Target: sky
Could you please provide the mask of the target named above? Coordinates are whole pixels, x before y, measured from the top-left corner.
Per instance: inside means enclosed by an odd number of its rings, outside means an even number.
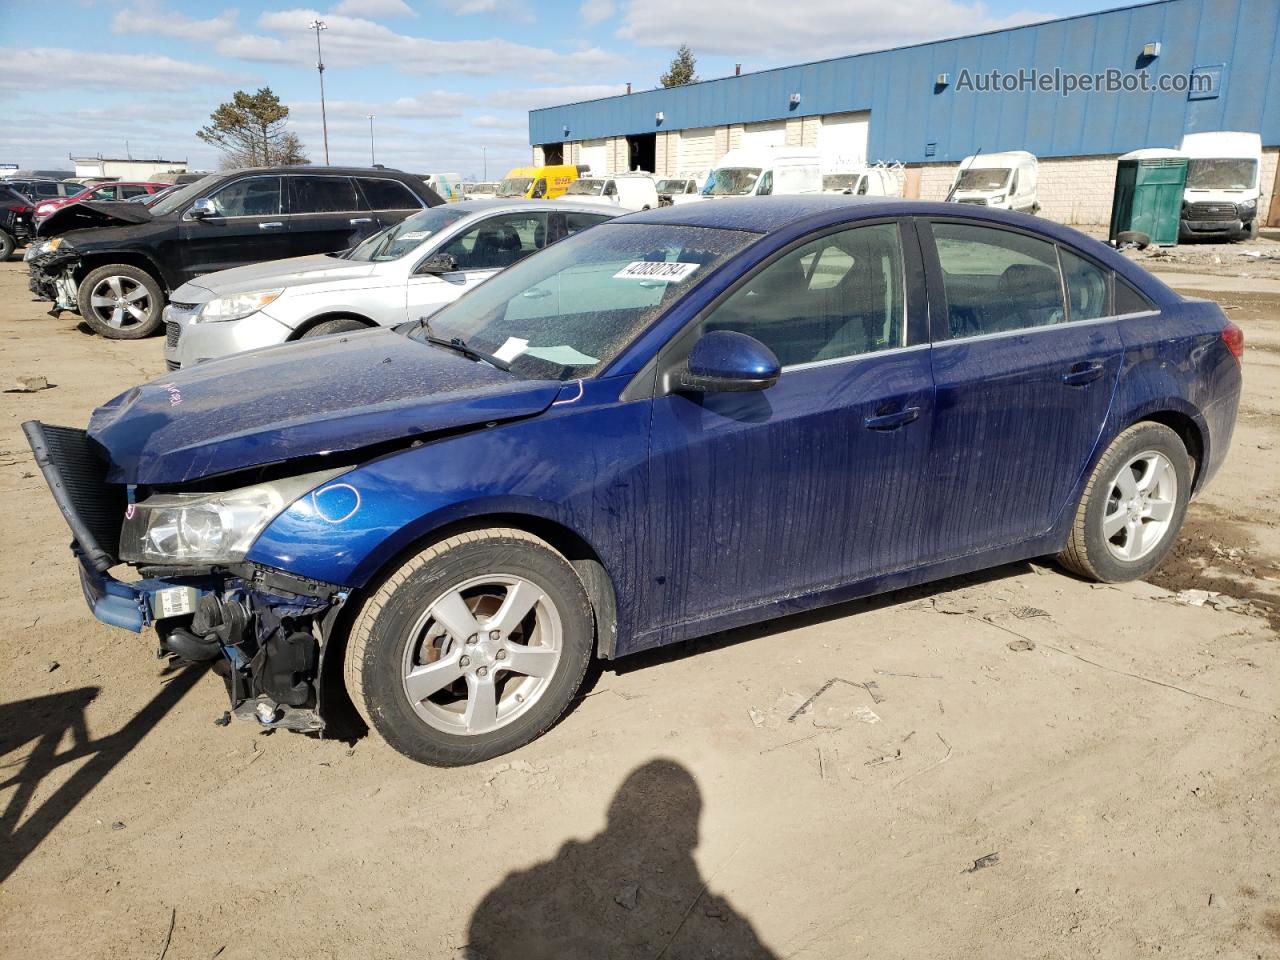
[[[28,169],[70,169],[69,154],[186,160],[192,170],[218,168],[219,154],[194,136],[213,110],[239,89],[271,88],[290,109],[290,122],[312,163],[324,163],[315,34],[307,25],[318,17],[328,25],[321,38],[331,163],[365,165],[371,161],[368,114],[373,114],[373,159],[415,173],[456,173],[468,179],[493,178],[529,161],[527,112],[534,108],[606,96],[655,87],[680,43],[690,44],[702,79],[765,68],[960,35],[1124,5],[1116,0],[760,0],[453,0],[334,0],[313,8],[270,2],[223,4],[204,0],[61,0],[56,15],[29,0],[0,0],[0,161]]]

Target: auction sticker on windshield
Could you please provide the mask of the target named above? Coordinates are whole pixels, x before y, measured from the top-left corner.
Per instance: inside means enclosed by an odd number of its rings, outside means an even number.
[[[656,279],[671,282],[679,282],[691,275],[701,264],[696,263],[672,262],[634,261],[615,274],[613,278]]]

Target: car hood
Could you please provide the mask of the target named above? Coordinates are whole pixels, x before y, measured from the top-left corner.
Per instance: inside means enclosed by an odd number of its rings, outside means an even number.
[[[337,337],[316,338],[253,351],[201,364],[127,391],[93,412],[88,431],[108,461],[108,481],[120,483],[168,485],[304,457],[318,457],[439,432],[535,415],[549,407],[561,389],[558,381],[527,380],[383,328]]]
[[[214,298],[245,292],[367,278],[378,275],[387,264],[343,260],[332,256],[320,254],[252,264],[208,274],[184,285],[174,292],[172,299],[181,303],[202,303]]]
[[[150,209],[145,204],[117,201],[82,201],[69,203],[48,215],[36,228],[39,237],[53,237],[76,229],[107,226],[130,225],[149,222],[153,219]]]

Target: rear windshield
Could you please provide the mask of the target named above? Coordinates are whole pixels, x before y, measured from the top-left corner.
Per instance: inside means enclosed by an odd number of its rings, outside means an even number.
[[[402,221],[368,238],[347,253],[345,259],[368,262],[382,262],[397,259],[415,250],[428,238],[470,213],[467,208],[454,205],[442,205],[408,217]]]
[[[758,238],[758,234],[740,231],[669,225],[617,224],[597,226],[560,241],[506,269],[429,318],[431,336],[463,339],[467,345],[508,360],[514,372],[532,379],[569,379],[590,376],[602,369],[666,309],[725,260]]]

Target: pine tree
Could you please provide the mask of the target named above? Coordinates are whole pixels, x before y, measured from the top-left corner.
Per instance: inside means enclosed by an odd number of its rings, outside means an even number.
[[[696,69],[696,60],[687,44],[682,44],[679,48],[675,57],[670,64],[669,71],[660,76],[660,82],[663,87],[667,88],[679,86],[697,82]]]
[[[220,105],[211,115],[211,123],[196,132],[200,139],[217,147],[223,152],[223,162],[226,167],[268,166],[303,164],[308,162],[302,144],[294,133],[285,128],[290,111],[267,86],[251,94],[236,90],[231,101]]]

